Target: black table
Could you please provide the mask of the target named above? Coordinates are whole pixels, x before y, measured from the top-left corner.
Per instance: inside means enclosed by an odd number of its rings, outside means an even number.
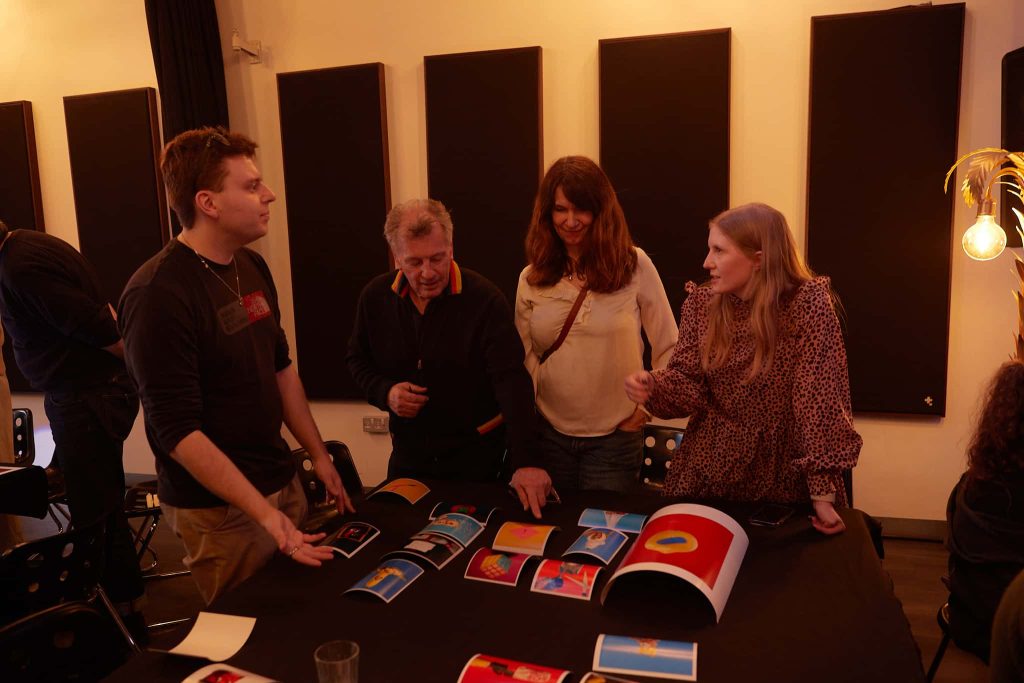
[[[806,515],[796,515],[778,529],[752,527],[746,522],[751,506],[722,503],[716,505],[742,523],[751,541],[720,623],[715,624],[713,611],[698,593],[673,578],[669,598],[655,598],[661,580],[647,579],[616,585],[604,607],[596,598],[626,550],[599,577],[591,602],[529,592],[535,562],[528,565],[515,588],[466,580],[462,574],[476,549],[490,545],[503,520],[529,521],[504,486],[429,481],[432,491],[414,507],[388,496],[359,502],[357,518],[379,526],[382,534],[351,559],[336,559],[319,569],[303,567],[280,556],[239,588],[215,601],[209,610],[258,618],[249,642],[228,663],[284,682],[316,680],[313,652],[318,644],[334,639],[350,639],[360,643],[360,683],[411,681],[456,681],[466,660],[478,652],[572,670],[578,679],[589,670],[598,633],[692,641],[699,643],[698,680],[702,683],[742,681],[907,682],[924,681],[918,652],[902,609],[875,553],[863,515],[855,510],[842,510],[847,532],[827,538],[812,529]],[[388,605],[368,595],[341,593],[375,568],[380,555],[402,546],[408,537],[426,525],[428,512],[439,501],[499,505],[503,508],[470,546],[440,571],[429,568]],[[563,496],[563,502],[546,508],[544,521],[562,527],[549,541],[545,557],[557,558],[583,531],[576,524],[583,507],[650,513],[673,501],[659,496],[592,492]],[[205,661],[148,652],[136,656],[110,677],[111,681],[181,681]]]

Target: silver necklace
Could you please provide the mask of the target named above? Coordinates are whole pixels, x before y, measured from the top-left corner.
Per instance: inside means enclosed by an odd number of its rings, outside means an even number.
[[[236,282],[236,288],[231,288],[229,284],[215,271],[210,266],[204,257],[189,244],[183,240],[179,235],[178,240],[187,246],[195,254],[206,270],[216,277],[237,299],[240,306],[244,308],[244,302],[241,293],[240,280],[237,265],[237,259],[233,257],[232,260]]]

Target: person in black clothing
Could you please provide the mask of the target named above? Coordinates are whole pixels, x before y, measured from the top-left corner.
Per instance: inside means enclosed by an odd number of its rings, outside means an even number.
[[[161,166],[170,201],[183,227],[181,234],[134,273],[118,304],[128,366],[138,384],[144,410],[147,437],[156,457],[159,494],[164,514],[187,548],[185,560],[207,603],[257,571],[278,551],[296,561],[315,566],[332,557],[331,549],[312,545],[323,537],[300,532],[307,505],[289,448],[281,435],[282,421],[311,456],[316,472],[342,512],[353,509],[314,422],[281,325],[277,295],[269,268],[260,255],[244,246],[266,234],[273,193],[264,183],[253,160],[256,144],[247,137],[220,129],[207,128],[182,133],[164,147]]]
[[[1002,595],[1014,577],[1024,569],[1024,362],[1010,361],[1002,366],[993,379],[968,454],[968,469],[951,493],[947,509],[947,518],[949,526],[950,634],[958,646],[988,661],[993,618]]]
[[[123,509],[125,482],[123,466],[123,442],[132,429],[139,405],[135,387],[125,369],[123,345],[112,308],[102,295],[95,272],[81,254],[64,241],[36,230],[10,230],[0,221],[0,316],[11,340],[17,364],[33,388],[44,393],[44,407],[53,436],[55,464],[63,471],[71,517],[79,529],[106,518],[107,550],[103,586],[136,634],[144,631],[139,607],[144,590],[130,530]]]
[[[388,470],[389,478],[402,476],[457,479],[473,481],[494,480],[503,474],[506,439],[513,473],[511,482],[523,505],[538,517],[552,486],[547,472],[535,462],[537,431],[532,382],[523,365],[523,351],[508,304],[499,289],[476,272],[460,268],[453,259],[452,224],[447,209],[437,200],[417,199],[396,206],[387,217],[384,232],[399,269],[373,279],[362,291],[347,355],[348,370],[374,406],[389,411],[393,447]]]
[[[1024,571],[1022,571],[1007,588],[996,612],[993,623],[991,653],[991,683],[1024,683]]]

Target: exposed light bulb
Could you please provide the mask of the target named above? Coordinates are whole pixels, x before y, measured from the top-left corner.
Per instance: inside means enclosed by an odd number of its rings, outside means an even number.
[[[962,244],[964,250],[971,259],[982,261],[994,259],[1002,253],[1006,245],[1007,239],[1005,231],[1000,227],[991,214],[979,214],[976,222],[964,233]]]

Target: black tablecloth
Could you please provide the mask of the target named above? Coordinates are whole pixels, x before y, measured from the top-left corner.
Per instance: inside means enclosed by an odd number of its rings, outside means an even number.
[[[847,532],[828,538],[814,531],[805,515],[796,515],[780,528],[751,527],[746,521],[751,506],[716,503],[743,525],[751,542],[719,624],[704,597],[678,580],[640,579],[616,585],[604,606],[596,599],[625,550],[600,574],[591,602],[529,592],[535,562],[528,565],[515,588],[467,580],[462,575],[475,550],[490,545],[503,520],[530,521],[506,488],[495,485],[428,482],[432,491],[414,506],[388,496],[360,501],[356,518],[379,526],[382,534],[351,559],[335,559],[320,569],[301,566],[279,555],[257,575],[210,606],[210,611],[258,618],[250,639],[229,664],[286,682],[316,680],[313,652],[318,644],[334,639],[350,639],[360,643],[360,683],[411,681],[456,681],[464,664],[473,654],[482,653],[568,669],[579,678],[589,670],[598,633],[698,642],[698,680],[702,683],[742,681],[907,682],[924,681],[918,652],[905,617],[877,557],[861,512],[842,510]],[[426,524],[429,511],[441,499],[453,503],[498,504],[502,509],[467,549],[441,570],[429,568],[388,605],[370,595],[341,593],[374,569],[381,554],[398,548]],[[650,513],[674,501],[658,496],[590,492],[567,496],[545,509],[544,521],[562,529],[550,539],[544,557],[557,558],[582,533],[576,522],[584,507]],[[109,681],[181,681],[205,661],[147,652],[132,658]]]

